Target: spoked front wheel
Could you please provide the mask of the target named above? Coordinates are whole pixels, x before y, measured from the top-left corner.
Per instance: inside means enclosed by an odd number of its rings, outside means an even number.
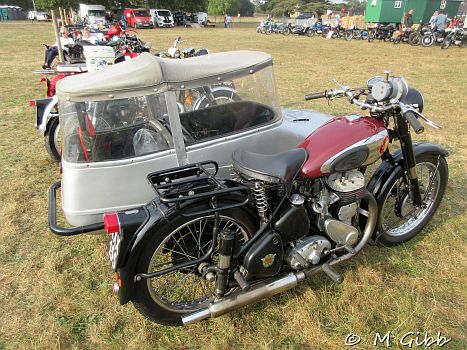
[[[208,306],[214,297],[215,281],[210,282],[201,275],[202,265],[216,264],[218,256],[216,247],[208,261],[202,263],[184,267],[155,278],[143,280],[136,283],[135,288],[134,305],[144,316],[158,323],[169,325],[182,325],[181,316],[191,313]],[[212,243],[212,234],[214,223],[214,215],[199,215],[194,217],[178,217],[154,234],[150,241],[145,247],[137,263],[137,273],[146,273],[155,272],[199,258],[207,253]],[[219,226],[220,230],[229,230],[237,235],[239,244],[248,240],[255,231],[255,221],[245,209],[236,208],[223,211],[220,220]]]
[[[377,228],[376,241],[381,244],[388,246],[399,244],[408,241],[421,231],[431,219],[439,206],[444,194],[447,185],[448,177],[448,167],[445,158],[441,156],[424,154],[418,157],[416,167],[421,195],[423,203],[421,207],[414,207],[411,192],[408,187],[403,170],[400,170],[389,181],[378,200],[379,214]]]

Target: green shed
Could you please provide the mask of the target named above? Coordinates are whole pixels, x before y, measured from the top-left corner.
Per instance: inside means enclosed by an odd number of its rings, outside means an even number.
[[[365,19],[366,22],[382,23],[401,23],[404,13],[407,13],[411,9],[413,9],[413,15],[414,23],[422,22],[427,23],[435,11],[444,10],[448,16],[451,18],[456,15],[463,0],[368,0],[366,8]]]

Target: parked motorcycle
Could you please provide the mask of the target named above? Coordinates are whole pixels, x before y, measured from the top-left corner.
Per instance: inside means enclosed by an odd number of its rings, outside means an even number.
[[[445,49],[449,48],[452,44],[462,47],[466,47],[467,45],[467,30],[464,28],[452,28],[454,29],[450,30],[446,36],[441,44],[441,49]]]
[[[392,24],[387,25],[377,24],[377,26],[369,31],[368,34],[368,42],[371,42],[375,40],[375,39],[385,41],[390,41],[396,29],[394,25]]]
[[[238,150],[232,155],[234,181],[216,178],[217,162],[207,161],[152,173],[147,176],[156,193],[155,199],[142,208],[104,214],[104,226],[110,238],[108,255],[117,278],[113,288],[122,304],[132,300],[136,308],[146,317],[156,322],[169,325],[186,325],[211,317],[216,317],[291,288],[321,271],[337,283],[343,283],[343,275],[333,268],[355,256],[371,241],[389,246],[406,242],[418,234],[433,217],[444,195],[448,179],[447,152],[443,147],[426,142],[413,143],[410,128],[418,135],[424,131],[420,119],[435,128],[440,128],[422,114],[424,99],[418,90],[409,88],[405,78],[388,75],[371,78],[365,88],[351,88],[338,84],[340,88],[307,95],[305,100],[345,97],[352,104],[369,111],[369,116],[345,115],[334,118],[309,135],[297,148],[275,155],[265,155]],[[381,158],[382,163],[373,175],[367,174],[367,167]],[[401,148],[391,154],[387,144],[399,142]]]
[[[317,21],[312,25],[307,33],[308,36],[322,35],[324,29],[325,31],[328,26],[319,21]]]
[[[185,41],[181,37],[177,37],[174,41],[173,45],[168,48],[167,52],[161,51],[154,55],[163,58],[176,58],[174,59],[182,58],[186,58],[200,56],[204,55],[209,54],[209,50],[206,48],[202,48],[197,50],[191,47],[185,48],[180,53],[179,45]]]
[[[410,28],[403,28],[403,29],[396,31],[393,35],[392,40],[393,44],[398,44],[401,42],[409,42],[409,38],[412,33],[412,29]]]
[[[311,27],[299,25],[291,26],[293,25],[289,24],[288,23],[287,30],[290,34],[299,35],[308,35],[308,33],[311,29]],[[284,33],[284,35],[288,35],[286,34]]]
[[[425,24],[425,26],[421,21],[419,25],[419,26],[411,32],[408,39],[408,43],[413,46],[417,46],[421,44],[421,40],[424,34],[429,30],[430,30],[430,26],[429,24]]]
[[[428,29],[421,38],[421,44],[425,47],[429,47],[435,44],[435,43],[439,44],[443,43],[445,36],[447,35],[445,31],[437,31],[429,29]]]

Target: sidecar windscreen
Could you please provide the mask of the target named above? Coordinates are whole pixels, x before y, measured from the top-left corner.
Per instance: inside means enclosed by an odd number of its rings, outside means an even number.
[[[62,158],[68,162],[99,162],[137,157],[160,152],[174,152],[173,137],[168,115],[180,119],[184,145],[176,145],[182,147],[234,134],[240,135],[243,131],[264,126],[280,120],[281,114],[277,98],[271,57],[263,53],[243,51],[213,54],[180,60],[161,59],[146,54],[132,60],[86,75],[68,77],[59,82],[57,89],[63,143]]]
[[[158,94],[139,97],[106,101],[84,102],[66,102],[60,104],[60,121],[63,132],[62,156],[64,160],[72,163],[81,162],[98,162],[135,157],[164,151],[173,148],[167,116],[166,106]]]

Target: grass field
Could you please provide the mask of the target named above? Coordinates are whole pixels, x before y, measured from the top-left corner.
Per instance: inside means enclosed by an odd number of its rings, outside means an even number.
[[[341,349],[347,334],[353,332],[361,336],[360,349],[372,349],[375,333],[394,332],[393,349],[402,348],[396,339],[408,332],[426,332],[434,337],[439,332],[452,340],[444,349],[467,349],[466,216],[466,128],[467,51],[455,47],[447,50],[380,43],[329,41],[319,38],[268,36],[256,34],[254,29],[230,29],[195,30],[183,29],[141,31],[142,40],[151,41],[154,49],[167,49],[178,34],[193,47],[207,47],[213,51],[244,49],[265,51],[273,56],[281,103],[288,107],[312,109],[332,113],[359,111],[341,100],[328,105],[323,101],[310,103],[303,101],[304,94],[333,87],[332,77],[348,85],[360,86],[370,77],[390,68],[424,93],[426,106],[425,113],[445,128],[439,132],[431,129],[416,138],[442,144],[451,151],[449,185],[443,203],[432,221],[418,237],[403,246],[388,248],[370,246],[347,265],[339,267],[346,280],[339,286],[321,274],[290,291],[224,316],[184,328],[171,328],[149,323],[130,304],[121,307],[110,291],[113,278],[106,256],[106,236],[56,237],[47,228],[47,189],[60,176],[57,167],[49,158],[43,145],[43,140],[34,127],[35,112],[26,105],[29,98],[44,96],[44,86],[38,83],[39,77],[31,73],[43,63],[42,42],[54,42],[50,24],[0,23],[0,224],[0,349]]]

